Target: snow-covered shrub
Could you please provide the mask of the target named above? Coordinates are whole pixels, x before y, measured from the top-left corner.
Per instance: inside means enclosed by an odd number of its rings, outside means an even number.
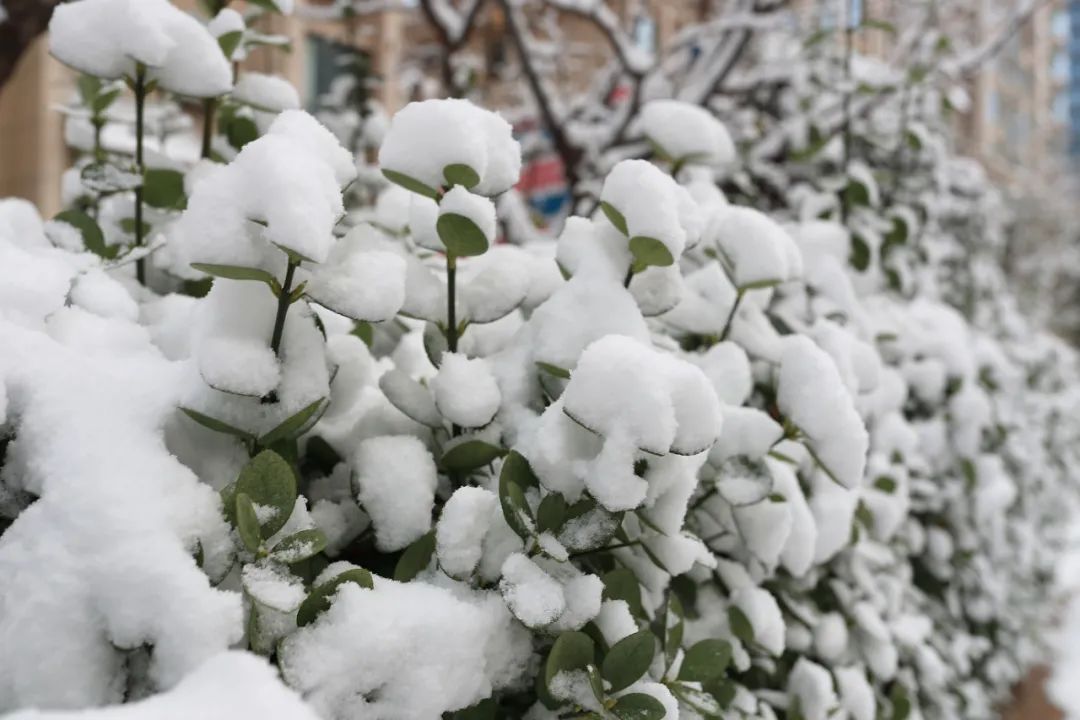
[[[250,103],[259,131],[229,152],[184,168],[183,200],[162,222],[152,266],[181,280],[213,282],[204,297],[140,287],[127,266],[16,200],[0,201],[0,256],[12,271],[0,294],[0,460],[0,646],[0,709],[72,709],[139,701],[101,717],[222,716],[347,719],[530,718],[982,718],[1028,659],[1063,519],[1076,503],[1065,483],[1076,464],[1074,353],[1023,322],[978,238],[994,241],[993,193],[944,150],[919,152],[894,190],[868,121],[848,122],[844,163],[825,145],[800,151],[818,107],[793,101],[792,125],[760,123],[798,157],[737,156],[728,128],[698,106],[671,100],[646,103],[639,123],[656,160],[622,159],[596,180],[596,209],[566,222],[557,240],[506,245],[494,201],[519,180],[521,152],[504,119],[461,99],[411,103],[390,120],[380,152],[381,191],[373,207],[350,213],[342,197],[358,173],[354,158],[274,80],[241,75],[227,103]],[[218,39],[246,29],[226,8],[208,26]],[[784,101],[817,94],[821,86],[792,84]],[[281,672],[262,673],[250,653],[262,655]],[[757,193],[764,175],[786,191]],[[729,201],[714,179],[734,175]]]

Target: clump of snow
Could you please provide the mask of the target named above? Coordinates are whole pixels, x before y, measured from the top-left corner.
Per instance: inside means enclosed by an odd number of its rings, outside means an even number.
[[[402,583],[378,579],[373,591],[348,582],[339,589],[331,607],[314,623],[289,636],[281,646],[280,659],[284,680],[303,695],[321,716],[335,718],[354,717],[359,710],[372,717],[437,718],[444,712],[463,709],[519,681],[532,653],[529,633],[511,617],[497,593],[460,588],[448,589],[420,582]]]
[[[777,386],[777,401],[780,409],[806,436],[807,446],[831,477],[846,488],[856,488],[861,481],[866,462],[869,437],[834,364],[827,354],[806,337],[793,336],[785,339]]]
[[[640,237],[652,238],[662,243],[674,259],[680,257],[687,243],[687,233],[680,219],[678,185],[657,167],[643,160],[624,160],[617,164],[605,178],[600,199],[616,209],[625,219],[627,236],[631,238]]]
[[[483,553],[482,543],[489,530],[491,518],[499,498],[483,488],[463,487],[455,491],[443,507],[436,529],[436,550],[440,567],[449,575],[456,578],[466,578],[477,568]]]
[[[671,159],[680,163],[708,165],[724,168],[732,164],[735,159],[735,146],[725,126],[707,110],[697,105],[675,100],[660,99],[647,102],[641,110],[641,124],[643,133]]]
[[[479,181],[471,190],[481,195],[492,196],[505,191],[516,183],[520,172],[521,152],[517,141],[513,139],[510,125],[497,114],[482,109],[465,100],[445,99],[411,103],[394,115],[379,152],[379,163],[384,170],[390,170],[415,179],[434,189],[448,184],[444,171],[448,166],[465,165],[477,174]]]
[[[146,67],[146,80],[154,80],[164,89],[184,95],[210,98],[228,92],[233,84],[231,68],[213,36],[195,19],[166,0],[81,0],[59,6],[53,14],[49,26],[49,51],[62,62],[80,71],[102,78],[136,78],[138,64]]]
[[[248,71],[241,74],[236,82],[231,95],[233,100],[253,107],[263,112],[279,113],[286,110],[297,109],[301,106],[298,91],[286,80],[278,76]]]
[[[468,428],[481,427],[490,423],[498,410],[501,398],[500,391],[487,361],[481,358],[470,359],[459,353],[443,353],[438,373],[432,382],[435,400],[440,412],[452,423]]]
[[[275,245],[318,263],[325,262],[334,244],[333,228],[344,211],[340,190],[354,172],[349,155],[326,129],[306,113],[299,110],[282,113],[273,122],[267,134],[247,144],[229,165],[215,170],[196,184],[186,210],[172,227],[170,249],[179,262],[178,272],[191,273],[186,267],[191,262],[226,264],[267,269],[279,277],[286,263]]]
[[[14,720],[184,720],[195,717],[211,720],[230,720],[247,715],[256,715],[267,720],[318,720],[315,711],[294,692],[282,683],[275,669],[263,659],[247,652],[231,651],[213,656],[200,665],[171,690],[135,703],[97,709],[86,709],[67,712],[28,710],[6,716]]]
[[[353,462],[355,467],[359,502],[372,519],[375,529],[378,546],[385,551],[400,550],[430,530],[436,483],[436,468],[430,453],[421,441],[412,436],[383,436],[367,439],[359,444]]]

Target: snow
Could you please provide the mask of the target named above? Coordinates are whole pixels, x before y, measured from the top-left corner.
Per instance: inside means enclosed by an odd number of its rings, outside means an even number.
[[[510,611],[528,627],[538,627],[554,622],[568,608],[561,585],[524,554],[516,553],[509,556],[504,563],[501,570],[500,590]]]
[[[829,671],[823,666],[801,657],[796,662],[788,679],[789,702],[797,706],[800,715],[808,720],[824,720],[832,714],[838,702]]]
[[[248,71],[239,75],[231,95],[233,100],[265,112],[278,113],[288,110],[300,108],[301,104],[298,92],[289,82],[281,77]]]
[[[393,319],[405,304],[407,261],[395,252],[363,248],[354,235],[348,235],[333,246],[325,262],[315,269],[307,286],[307,294],[318,303],[332,310],[355,320],[381,322]]]
[[[469,428],[481,427],[490,423],[498,410],[501,399],[499,388],[487,361],[482,358],[470,359],[459,353],[443,353],[437,375],[432,382],[436,405],[445,418],[455,424]]]
[[[610,171],[605,179],[601,193],[601,200],[618,210],[626,221],[628,238],[647,237],[660,241],[674,258],[680,257],[687,243],[687,235],[679,216],[678,187],[674,181],[655,166],[643,160],[623,160]]]
[[[339,589],[331,607],[312,624],[300,629],[283,642],[279,657],[285,681],[300,692],[321,717],[355,717],[360,709],[368,717],[438,720],[442,713],[467,707],[499,690],[515,685],[525,670],[532,650],[529,633],[512,619],[497,593],[459,588],[445,588],[420,582],[400,583],[377,578],[373,591],[348,582]]]
[[[827,354],[806,337],[794,336],[785,339],[777,386],[778,407],[807,437],[806,444],[830,476],[846,488],[854,488],[860,484],[865,466],[869,437],[835,366]]]
[[[53,13],[49,26],[49,51],[62,62],[80,71],[102,78],[135,78],[137,63],[146,66],[146,79],[156,81],[163,89],[189,96],[210,97],[225,94],[232,86],[232,72],[215,39],[196,19],[180,10],[166,0],[81,0],[66,4]]]
[[[194,188],[185,211],[171,229],[170,253],[175,253],[179,272],[190,274],[186,266],[193,262],[225,264],[264,268],[278,276],[284,269],[284,259],[272,246],[287,249],[317,263],[325,262],[334,243],[333,228],[344,211],[340,189],[354,174],[350,157],[325,128],[303,111],[285,111],[274,120],[267,134],[247,144],[230,164],[204,177]]]
[[[0,362],[0,373],[19,418],[18,441],[8,448],[5,478],[18,466],[17,484],[40,498],[0,536],[0,567],[9,580],[0,590],[5,620],[0,628],[5,644],[21,651],[0,655],[0,707],[76,708],[121,701],[116,673],[124,673],[118,648],[154,645],[150,674],[164,688],[170,688],[202,663],[241,638],[239,596],[210,587],[208,576],[193,563],[190,551],[197,539],[205,551],[204,567],[221,572],[231,545],[216,493],[171,455],[161,442],[160,427],[177,407],[182,367],[166,360],[151,344],[145,330],[123,319],[97,317],[77,308],[55,310],[48,323],[35,330],[2,320],[0,334],[8,351]]]
[[[247,652],[231,651],[218,654],[206,660],[172,689],[141,701],[112,707],[65,712],[55,711],[28,710],[8,715],[11,720],[183,720],[196,717],[212,720],[233,720],[238,717],[255,716],[269,720],[317,720],[318,715],[278,678],[276,670],[263,659]]]
[[[504,192],[517,182],[520,171],[521,149],[513,138],[510,125],[497,114],[482,109],[465,100],[445,99],[410,103],[393,116],[379,153],[379,162],[382,168],[403,174],[436,189],[447,184],[443,169],[452,165],[466,165],[478,175],[480,181],[471,190],[479,195],[492,196]]]
[[[675,100],[652,100],[643,106],[640,117],[643,133],[671,159],[691,164],[698,164],[726,168],[734,162],[736,155],[735,147],[726,127],[707,110],[699,106]]]
[[[482,543],[489,530],[491,518],[498,502],[497,496],[484,488],[463,487],[456,490],[443,507],[436,528],[436,552],[440,566],[450,577],[467,579],[478,566],[483,552]]]
[[[718,208],[711,217],[704,234],[705,242],[714,243],[724,258],[731,263],[732,280],[739,289],[787,281],[801,273],[801,260],[794,242],[782,227],[766,215],[754,209],[730,205]]]
[[[671,451],[694,454],[708,448],[720,433],[721,418],[715,394],[701,371],[689,364],[657,351],[629,337],[610,334],[585,348],[565,391],[566,413],[586,427],[615,443],[625,441],[654,455],[664,455]]]
[[[767,590],[758,587],[748,586],[735,590],[731,597],[732,605],[742,611],[754,632],[752,641],[774,656],[780,655],[784,649],[785,622],[775,599]]]
[[[429,531],[436,487],[436,468],[430,453],[421,441],[412,436],[382,436],[367,439],[359,444],[353,462],[355,468],[359,502],[373,520],[378,547],[384,551],[401,550]]]

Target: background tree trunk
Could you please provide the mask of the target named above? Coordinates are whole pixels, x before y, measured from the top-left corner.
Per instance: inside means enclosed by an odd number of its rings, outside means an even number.
[[[59,4],[59,0],[2,0],[3,12],[7,14],[0,19],[0,94],[13,73],[19,59],[35,38],[46,30],[54,8]]]

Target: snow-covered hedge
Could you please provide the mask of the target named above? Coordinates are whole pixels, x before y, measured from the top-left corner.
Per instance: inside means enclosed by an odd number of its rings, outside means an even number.
[[[716,184],[740,164],[728,129],[702,108],[668,100],[646,105],[639,121],[654,160],[620,160],[601,180],[593,213],[568,219],[557,241],[503,244],[494,200],[518,181],[521,153],[505,120],[462,99],[411,103],[391,119],[379,155],[384,184],[373,209],[348,212],[343,199],[358,171],[332,133],[287,101],[225,118],[258,118],[255,137],[223,146],[188,169],[173,166],[179,185],[94,143],[78,197],[87,201],[46,223],[27,202],[0,200],[0,420],[3,424],[0,490],[0,710],[35,708],[15,717],[65,717],[64,710],[133,702],[107,717],[450,718],[975,718],[984,717],[1033,655],[1061,527],[1074,502],[1076,369],[1072,351],[1025,324],[987,258],[970,252],[971,283],[943,274],[992,196],[945,153],[926,157],[933,185],[882,197],[870,166],[817,166],[826,189],[803,183],[817,159],[790,164],[791,206],[769,212],[729,202]],[[85,67],[106,77],[81,89],[83,101],[111,92],[108,78],[176,76],[112,42]],[[133,189],[158,200],[145,239],[133,242],[116,220],[144,202]],[[221,106],[284,95],[257,78],[242,79]],[[57,13],[61,28],[82,12],[119,13],[113,0],[81,0]],[[184,24],[161,8],[146,11],[165,48]],[[222,11],[209,32],[243,32],[243,20]],[[122,182],[99,195],[86,177]]]

